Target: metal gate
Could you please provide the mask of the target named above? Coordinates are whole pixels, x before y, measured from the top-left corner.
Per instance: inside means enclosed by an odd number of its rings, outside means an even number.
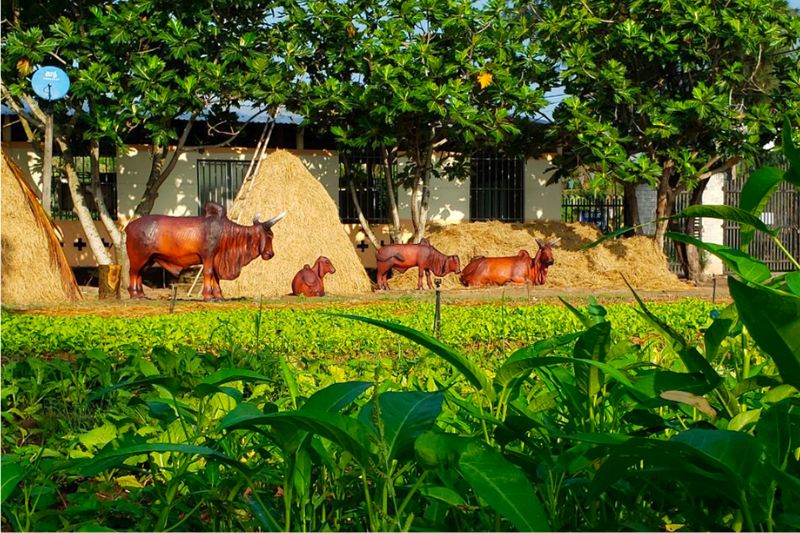
[[[199,198],[198,215],[206,202],[211,201],[215,202],[230,210],[232,206],[234,198],[241,187],[244,176],[250,164],[250,161],[208,160],[198,160],[197,164],[198,200]]]
[[[782,244],[794,258],[800,258],[800,192],[784,181],[774,193],[760,217],[765,224],[772,228],[779,228],[778,238]],[[794,269],[790,260],[775,244],[769,237],[760,232],[756,232],[749,248],[750,255],[762,261],[774,272],[786,272]],[[724,196],[726,205],[738,206],[742,188],[750,172],[742,172],[741,175],[736,175],[727,179],[725,185]],[[734,248],[738,248],[740,243],[740,227],[736,223],[725,221],[723,226],[724,232],[724,245]]]
[[[520,157],[507,157],[490,154],[478,154],[470,158],[470,212],[472,221],[499,220],[509,222],[522,222],[524,218],[524,159]]]

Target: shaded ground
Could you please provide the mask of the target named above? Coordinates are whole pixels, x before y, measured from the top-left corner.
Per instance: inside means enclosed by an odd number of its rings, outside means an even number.
[[[312,298],[285,296],[276,298],[250,299],[233,299],[222,302],[205,303],[197,296],[187,297],[185,289],[177,291],[176,298],[173,303],[171,289],[146,289],[149,300],[131,300],[125,293],[120,300],[98,300],[97,288],[83,287],[84,301],[72,305],[40,306],[21,308],[6,308],[13,311],[58,316],[71,316],[87,314],[102,316],[138,316],[239,308],[244,307],[298,307],[311,308],[323,305],[337,304],[347,306],[372,305],[395,302],[399,300],[431,303],[435,302],[435,292],[430,290],[395,290],[376,292],[357,297],[338,297],[334,295],[321,298]],[[609,290],[573,289],[551,289],[540,287],[499,287],[483,289],[450,289],[440,291],[443,304],[473,305],[493,303],[499,304],[530,305],[545,302],[559,302],[558,298],[563,297],[572,303],[581,304],[593,296],[602,304],[636,301],[628,288]],[[671,301],[692,298],[726,302],[730,300],[726,280],[719,277],[716,282],[696,287],[686,284],[685,290],[653,291],[636,291],[644,301]]]

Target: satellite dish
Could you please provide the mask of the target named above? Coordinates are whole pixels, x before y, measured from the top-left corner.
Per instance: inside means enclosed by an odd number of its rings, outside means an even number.
[[[37,96],[49,101],[60,99],[67,95],[70,85],[70,81],[66,73],[61,68],[50,66],[46,66],[38,69],[33,75],[31,81],[32,87]]]

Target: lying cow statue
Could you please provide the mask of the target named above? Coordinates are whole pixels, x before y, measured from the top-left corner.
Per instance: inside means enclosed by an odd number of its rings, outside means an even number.
[[[450,273],[460,274],[460,261],[457,255],[446,256],[431,245],[428,240],[423,238],[419,244],[395,244],[383,246],[376,252],[377,270],[377,281],[378,289],[389,289],[387,279],[388,272],[394,269],[402,273],[413,267],[417,267],[419,272],[417,290],[422,289],[422,278],[424,272],[429,290],[433,288],[430,275],[432,271],[436,277],[443,277]]]
[[[207,301],[223,300],[219,279],[232,280],[238,277],[242,268],[258,257],[268,261],[275,255],[272,246],[273,233],[271,227],[285,216],[285,211],[264,222],[259,222],[259,215],[255,216],[252,226],[242,226],[229,220],[224,207],[209,201],[203,208],[204,216],[177,217],[161,215],[147,215],[130,222],[125,229],[127,240],[126,244],[130,263],[130,282],[128,290],[131,298],[144,298],[142,272],[155,262],[173,275],[178,276],[182,270],[190,266],[203,264],[203,299]]]
[[[323,279],[326,274],[334,274],[336,270],[329,259],[323,256],[319,256],[312,267],[307,264],[294,276],[292,283],[292,295],[302,295],[310,297],[319,296],[324,296],[325,293]]]
[[[478,256],[472,259],[464,269],[460,277],[462,284],[469,287],[494,286],[517,284],[543,285],[546,279],[548,267],[554,263],[552,246],[559,242],[560,238],[546,242],[536,239],[539,249],[532,259],[527,250],[521,250],[516,256],[500,257],[490,257]]]

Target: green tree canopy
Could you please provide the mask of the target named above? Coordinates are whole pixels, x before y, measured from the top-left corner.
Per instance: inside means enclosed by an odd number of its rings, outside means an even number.
[[[676,193],[693,188],[716,172],[726,170],[743,158],[752,158],[768,142],[777,139],[783,115],[797,125],[800,114],[800,63],[797,52],[800,20],[783,0],[735,0],[727,2],[698,0],[659,1],[639,0],[633,2],[549,0],[532,4],[530,12],[538,23],[538,35],[551,57],[561,63],[561,79],[568,97],[558,106],[554,115],[558,133],[570,156],[559,161],[565,170],[577,169],[599,181],[616,180],[626,184],[649,183],[658,188],[658,217],[669,216]],[[661,245],[666,227],[666,220],[657,225],[656,241]]]

